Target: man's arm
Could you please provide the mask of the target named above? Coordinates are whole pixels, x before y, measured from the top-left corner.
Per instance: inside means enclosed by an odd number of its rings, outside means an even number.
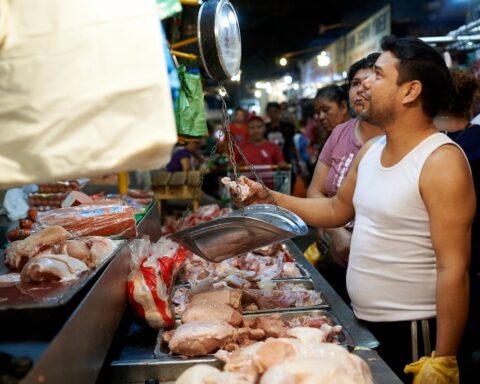
[[[437,319],[436,356],[443,356],[456,355],[465,325],[468,313],[468,271],[470,255],[470,245],[471,227],[475,211],[475,193],[472,179],[468,164],[463,154],[458,148],[452,145],[444,145],[436,150],[425,163],[420,180],[420,191],[430,217],[431,237],[437,261],[437,284],[436,288],[437,306]]]
[[[243,202],[246,205],[266,203],[270,203],[269,192],[275,200],[276,204],[293,212],[299,216],[309,225],[319,227],[337,227],[342,226],[349,222],[355,215],[353,204],[353,195],[356,183],[358,164],[370,146],[370,143],[365,145],[356,156],[352,167],[344,182],[335,196],[331,198],[322,197],[314,198],[299,198],[273,191],[265,191],[260,184],[246,178],[241,179],[247,184],[251,190],[250,197]]]

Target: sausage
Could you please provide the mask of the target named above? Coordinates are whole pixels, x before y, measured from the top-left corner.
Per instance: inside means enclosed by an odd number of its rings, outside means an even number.
[[[8,231],[6,235],[8,240],[11,241],[22,240],[26,238],[30,235],[31,230],[29,229],[20,229],[16,228],[18,229],[13,229]]]
[[[27,219],[24,219],[19,221],[19,225],[20,229],[31,229],[33,222],[31,220]]]
[[[38,210],[34,208],[30,208],[27,213],[27,217],[33,222],[36,222],[38,214]]]

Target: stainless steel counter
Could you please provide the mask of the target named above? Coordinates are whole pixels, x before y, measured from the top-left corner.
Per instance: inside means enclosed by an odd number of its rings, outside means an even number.
[[[0,351],[16,356],[28,356],[35,363],[21,383],[64,383],[76,384],[95,383],[127,305],[126,282],[129,271],[130,253],[126,243],[117,250],[110,263],[99,273],[94,282],[63,308],[58,308],[64,318],[51,328],[45,322],[54,322],[58,311],[49,310],[47,316],[42,317],[42,323],[35,322],[34,314],[25,312],[18,314],[24,317],[24,326],[39,330],[32,336],[24,336],[21,329],[11,329],[19,337],[11,337],[9,341],[0,340]],[[149,234],[153,240],[158,240],[160,220],[157,208],[154,204],[138,225],[139,235]],[[42,328],[48,329],[48,332],[42,332]]]
[[[112,359],[102,382],[121,384],[141,384],[149,382],[171,383],[183,371],[194,364],[203,363],[219,367],[224,364],[210,357],[191,359],[184,361],[164,361],[154,358],[153,354],[155,343],[156,333],[139,323],[130,315],[126,322],[126,327],[117,334],[118,348]],[[380,344],[365,327],[357,321],[352,311],[342,300],[323,277],[319,273],[305,258],[296,245],[291,241],[287,241],[286,244],[289,251],[303,269],[307,271],[314,283],[315,289],[322,292],[330,306],[330,310],[353,338],[355,347],[354,352],[366,360],[372,371],[376,383],[402,383],[380,357],[374,349]]]

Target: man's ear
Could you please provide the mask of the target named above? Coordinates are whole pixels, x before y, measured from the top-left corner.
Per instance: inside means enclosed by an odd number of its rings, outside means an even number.
[[[346,101],[344,100],[342,100],[340,106],[341,109],[343,113],[346,113],[348,110],[348,106]]]
[[[404,95],[402,101],[403,104],[409,104],[419,100],[420,95],[422,91],[422,84],[421,82],[417,80],[413,80],[403,85],[404,89]]]

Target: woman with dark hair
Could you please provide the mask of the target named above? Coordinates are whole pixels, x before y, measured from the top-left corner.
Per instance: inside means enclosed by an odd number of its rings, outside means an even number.
[[[314,102],[314,117],[317,121],[320,129],[324,131],[326,135],[326,139],[337,125],[341,124],[352,118],[348,106],[348,93],[340,86],[332,84],[318,90]]]
[[[335,196],[353,164],[353,159],[365,142],[383,133],[378,127],[368,123],[359,118],[355,118],[337,125],[326,142],[319,156],[312,180],[307,192],[307,197]],[[349,302],[345,281],[353,224],[353,220],[344,227],[336,228],[319,228],[317,232],[318,241],[312,245],[310,250],[320,257],[320,261],[317,265],[324,276],[346,302]],[[349,102],[357,116],[365,109],[369,102],[364,96],[358,92],[361,82],[373,73],[373,67],[380,54],[373,53],[354,63],[349,70],[347,79]],[[324,87],[319,91],[319,95],[337,95],[337,100],[343,100],[339,103],[335,102],[330,108],[335,110],[339,120],[345,116],[342,109],[347,108],[343,99],[338,99],[343,91],[339,91],[337,86]],[[318,103],[326,103],[321,98]]]
[[[439,130],[444,132],[454,141],[462,147],[468,159],[472,172],[478,203],[480,196],[480,126],[470,123],[472,105],[479,88],[478,80],[472,74],[462,71],[452,71],[454,90],[451,96],[433,122]],[[470,295],[469,316],[463,340],[459,352],[459,363],[462,382],[467,383],[477,375],[480,365],[478,358],[480,351],[480,270],[479,266],[480,250],[480,216],[477,209],[472,228],[470,274]]]

